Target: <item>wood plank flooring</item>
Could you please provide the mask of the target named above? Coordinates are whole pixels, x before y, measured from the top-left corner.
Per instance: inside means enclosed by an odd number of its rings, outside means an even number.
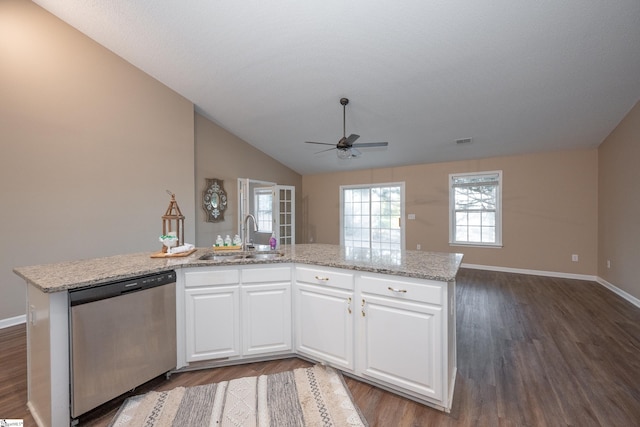
[[[349,378],[346,382],[355,400],[372,427],[463,426],[640,426],[640,310],[596,283],[573,280],[464,269],[458,275],[457,291],[458,373],[452,411],[446,414]],[[25,326],[21,325],[0,330],[0,418],[23,418],[27,427],[35,425],[27,409]],[[133,394],[215,382],[239,377],[273,373],[308,366],[309,362],[293,358],[283,360],[176,374],[167,381],[162,376],[136,389]],[[124,399],[116,399],[80,420],[83,426],[106,426]]]

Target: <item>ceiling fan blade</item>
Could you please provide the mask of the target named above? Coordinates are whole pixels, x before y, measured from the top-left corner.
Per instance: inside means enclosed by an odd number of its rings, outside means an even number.
[[[359,157],[362,153],[356,148],[351,147],[350,150],[351,157]]]
[[[374,147],[384,147],[388,146],[388,142],[370,142],[368,143],[359,143],[353,144],[353,147],[367,148]]]
[[[335,150],[336,148],[337,147],[334,147],[330,148],[313,153],[316,154],[322,153],[328,151]]]
[[[309,141],[305,141],[305,143],[316,144],[322,145],[326,145],[335,146],[335,144],[320,142]]]
[[[346,138],[346,144],[350,146],[351,144],[352,146],[353,142],[357,140],[360,136],[356,134],[355,134],[348,135],[350,136]]]

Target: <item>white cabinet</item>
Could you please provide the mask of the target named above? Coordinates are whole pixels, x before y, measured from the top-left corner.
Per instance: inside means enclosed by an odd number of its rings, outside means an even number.
[[[184,328],[185,362],[191,362],[222,359],[241,359],[247,357],[278,353],[291,353],[292,348],[291,265],[263,266],[244,266],[239,268],[217,267],[192,269],[184,273]]]
[[[353,275],[339,270],[298,266],[295,269],[296,278],[295,299],[296,351],[301,354],[306,355],[316,360],[326,362],[335,367],[352,371],[354,367]]]
[[[240,302],[239,269],[224,269],[220,268],[185,272],[185,296],[186,362],[226,358],[240,355]]]
[[[359,297],[358,353],[357,374],[366,379],[378,381],[385,385],[421,399],[425,399],[446,409],[450,408],[449,395],[449,375],[456,366],[448,367],[449,362],[456,363],[448,357],[447,346],[449,335],[445,327],[447,318],[447,283],[367,274],[362,273],[356,277],[356,287],[360,290]]]
[[[193,268],[184,271],[184,302],[184,322],[183,359],[182,368],[190,362],[210,360],[214,365],[240,363],[295,354],[338,368],[368,382],[446,411],[450,410],[456,373],[455,282],[444,282],[304,264],[246,265]]]
[[[246,268],[242,270],[241,300],[242,308],[242,342],[242,356],[253,356],[281,352],[290,352],[292,348],[292,327],[291,320],[292,314],[291,291],[291,266],[281,267]]]

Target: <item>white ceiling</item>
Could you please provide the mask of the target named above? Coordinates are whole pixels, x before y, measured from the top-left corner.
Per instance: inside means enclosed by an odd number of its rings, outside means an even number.
[[[640,0],[551,0],[520,2],[509,0],[454,1],[448,0],[373,1],[369,0],[34,0],[38,4],[193,102],[198,112],[301,174],[458,160],[552,150],[598,146],[640,98]],[[363,149],[360,159],[338,160],[334,151],[314,154],[324,147],[303,143],[307,140],[336,143],[342,135],[342,97],[348,97],[346,132],[362,135],[358,142],[390,141],[388,149]],[[455,139],[473,137],[471,145],[456,145]]]

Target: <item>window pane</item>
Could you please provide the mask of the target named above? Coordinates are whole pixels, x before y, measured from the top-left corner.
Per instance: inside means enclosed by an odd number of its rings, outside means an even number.
[[[469,202],[468,199],[468,192],[466,188],[456,188],[455,191],[455,209],[465,209]]]
[[[395,202],[401,202],[401,188],[399,187],[391,187],[391,200]],[[396,205],[399,205],[399,203],[396,203]]]
[[[495,226],[495,212],[483,212],[482,215],[482,224],[485,226]]]
[[[271,232],[273,219],[272,212],[272,190],[256,189],[254,194],[255,210],[258,230],[261,232]]]
[[[482,242],[482,235],[481,233],[482,227],[478,226],[469,226],[468,229],[468,241],[471,242]]]
[[[352,213],[355,215],[361,215],[366,208],[362,203],[354,203],[352,207]]]
[[[487,243],[494,243],[495,241],[495,227],[482,227],[482,242]]]
[[[496,199],[496,192],[497,188],[494,186],[490,186],[488,187],[484,187],[483,189],[483,193],[482,195],[485,209],[495,209]]]
[[[344,215],[351,215],[353,212],[353,206],[351,203],[345,202],[343,208]]]
[[[382,199],[381,198],[380,194],[381,190],[377,188],[372,188],[371,191],[371,202],[378,202]]]
[[[457,226],[456,229],[456,235],[455,240],[458,241],[467,241],[467,227],[465,226]]]
[[[465,212],[456,212],[455,216],[456,224],[461,226],[464,225],[468,225],[468,214]]]
[[[482,224],[481,220],[482,216],[481,213],[477,212],[469,212],[468,215],[468,221],[469,225],[474,226],[479,226]]]

